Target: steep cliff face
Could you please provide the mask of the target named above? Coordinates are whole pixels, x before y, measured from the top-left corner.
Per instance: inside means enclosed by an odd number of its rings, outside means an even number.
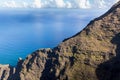
[[[120,79],[119,74],[120,69],[119,68],[119,61],[120,63],[118,56],[119,58],[120,45],[119,47],[120,41],[119,43],[120,38],[120,34],[119,36],[120,30],[120,2],[119,2],[113,6],[108,12],[98,18],[97,18],[89,23],[86,28],[74,36],[70,38],[65,40],[59,45],[53,49],[45,49],[39,50],[30,55],[26,58],[22,64],[22,69],[20,72],[20,76],[21,80],[111,80]],[[117,76],[114,76],[116,71],[118,71],[116,75]],[[113,67],[113,63],[115,66],[117,67]],[[118,63],[118,65],[115,64]]]
[[[120,32],[120,1],[112,7],[108,12],[92,21],[87,25],[87,27],[82,30],[82,31],[70,38],[65,40],[60,44],[56,47],[52,49],[41,49],[34,52],[30,55],[23,61],[20,62],[17,67],[16,70],[15,74],[11,76],[11,78],[7,80],[120,80]]]
[[[0,80],[9,80],[11,76],[12,77],[15,73],[15,68],[10,67],[10,65],[0,65]]]

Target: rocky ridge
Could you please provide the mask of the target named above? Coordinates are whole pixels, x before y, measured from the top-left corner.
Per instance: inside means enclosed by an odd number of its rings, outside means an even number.
[[[0,65],[0,80],[9,80],[9,79],[15,72],[15,68],[11,67],[8,63],[8,65]]]
[[[95,19],[88,24],[86,28],[85,28],[80,32],[68,39],[66,39],[60,44],[56,47],[52,49],[41,49],[34,52],[30,55],[24,60],[19,61],[15,71],[11,71],[12,73],[13,74],[9,74],[11,69],[9,66],[3,67],[0,66],[0,74],[1,72],[0,76],[2,75],[1,80],[120,80],[120,1],[114,5],[108,12],[101,16]],[[4,71],[4,70],[8,72],[4,72]]]

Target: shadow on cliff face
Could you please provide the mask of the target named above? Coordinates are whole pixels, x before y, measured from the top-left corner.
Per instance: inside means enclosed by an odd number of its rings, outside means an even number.
[[[120,80],[120,33],[118,34],[116,34],[111,41],[111,43],[116,45],[116,51],[115,49],[116,55],[117,56],[110,58],[111,59],[107,61],[103,63],[102,63],[99,65],[98,66],[96,70],[96,74],[98,78],[98,80]],[[108,56],[111,57],[111,55]]]
[[[40,80],[57,80],[55,74],[54,75],[55,71],[54,66],[56,65],[52,65],[58,63],[56,60],[54,62],[51,57],[56,58],[59,56],[57,55],[56,55],[53,53],[48,53],[48,58],[50,59],[46,60],[45,69],[44,69],[40,78]],[[52,72],[51,70],[52,68]]]
[[[57,51],[60,52],[58,47],[57,47],[55,48],[53,49],[55,50],[51,50],[54,52],[48,52],[48,59],[46,61],[45,67],[40,78],[40,80],[68,80],[68,78],[66,74],[65,75],[66,69],[67,67],[65,66],[69,63],[65,61],[65,64],[63,65],[60,64],[63,63],[59,60],[60,56],[60,55],[55,52],[55,51],[59,50]],[[73,64],[73,57],[69,57],[65,59],[69,59],[68,60],[70,64],[70,66],[73,66],[74,62]],[[62,67],[62,69],[59,68]],[[64,57],[66,56],[61,56]],[[64,64],[64,61],[63,62]]]
[[[14,74],[13,73],[14,70],[13,69],[15,68],[11,67],[10,68],[10,73],[8,73],[13,75],[9,75],[8,79],[6,80],[22,80],[20,78],[20,74],[19,74],[22,69],[22,66],[23,60],[19,60],[21,61],[18,61],[18,63],[16,67],[16,70]]]

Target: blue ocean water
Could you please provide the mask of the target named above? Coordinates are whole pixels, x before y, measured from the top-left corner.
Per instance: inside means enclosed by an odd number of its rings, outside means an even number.
[[[0,10],[0,64],[7,64],[16,65],[17,61],[19,57],[25,58],[27,55],[40,48],[52,48],[56,46],[66,38],[67,38],[77,33],[85,27],[89,22],[91,20],[97,17],[105,12],[104,10],[89,10],[71,9],[33,9],[27,10],[21,9],[19,10]]]

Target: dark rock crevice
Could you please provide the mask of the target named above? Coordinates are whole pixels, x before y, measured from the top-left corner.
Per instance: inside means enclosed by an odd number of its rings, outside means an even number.
[[[55,59],[58,57],[56,56],[55,55],[54,53],[48,53],[48,59],[46,61],[45,67],[40,78],[40,80],[57,80],[57,78],[55,76],[55,64],[59,62],[56,62],[56,60],[54,62],[52,58],[56,58]],[[53,54],[54,54],[54,55],[53,55]]]
[[[111,43],[112,43],[116,45],[116,51],[115,49],[116,54],[117,55],[111,58],[110,59],[110,60],[104,62],[99,65],[98,66],[96,70],[96,74],[99,80],[120,80],[120,33],[119,33],[114,36],[116,37],[113,37],[112,41],[111,39]]]

